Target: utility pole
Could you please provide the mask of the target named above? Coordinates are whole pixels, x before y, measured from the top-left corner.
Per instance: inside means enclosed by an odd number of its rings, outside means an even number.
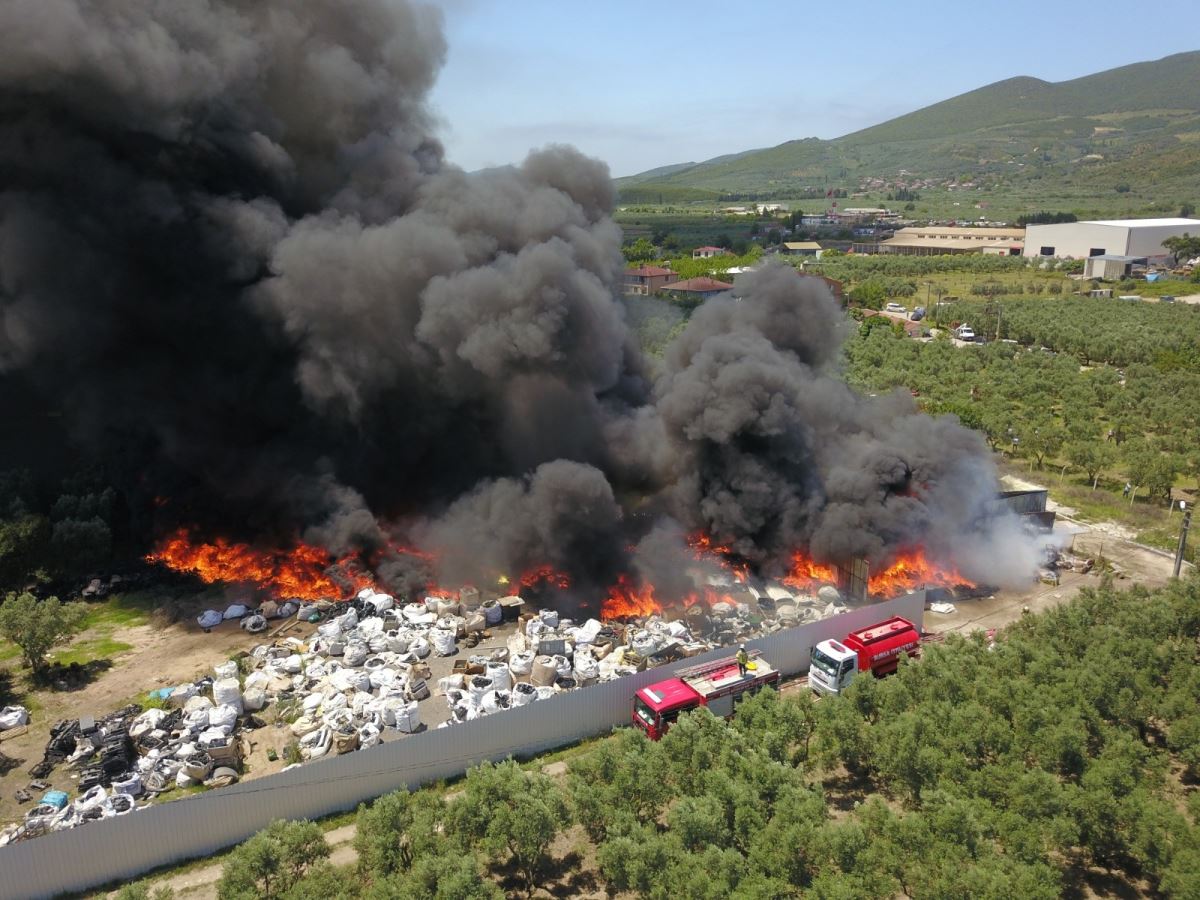
[[[1192,511],[1191,509],[1186,508],[1185,501],[1180,501],[1180,506],[1183,511],[1183,515],[1179,542],[1175,558],[1173,575],[1176,579],[1179,577],[1183,560]]]

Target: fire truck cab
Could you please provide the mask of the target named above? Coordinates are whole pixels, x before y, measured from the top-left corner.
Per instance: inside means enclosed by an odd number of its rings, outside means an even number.
[[[750,654],[749,672],[742,676],[735,657],[728,657],[678,671],[677,676],[642,688],[635,694],[632,718],[633,724],[642,729],[652,741],[660,739],[683,712],[705,706],[715,715],[726,718],[731,717],[741,699],[758,692],[764,685],[778,685],[782,674],[767,663],[756,650]]]
[[[919,652],[920,636],[913,624],[903,617],[895,616],[885,621],[853,632],[841,641],[828,640],[818,643],[812,650],[808,684],[816,693],[837,694],[845,690],[857,672],[871,671],[877,678],[896,672],[901,654],[912,656]]]

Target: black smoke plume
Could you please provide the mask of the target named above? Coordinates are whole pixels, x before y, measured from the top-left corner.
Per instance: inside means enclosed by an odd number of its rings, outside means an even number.
[[[837,376],[845,316],[824,287],[778,265],[739,279],[735,294],[701,306],[656,371],[636,349],[617,293],[622,265],[607,168],[564,146],[535,151],[519,166],[467,174],[445,161],[426,98],[446,51],[437,10],[382,0],[222,0],[201,4],[143,0],[13,0],[0,8],[0,416],[29,426],[9,431],[3,463],[61,459],[65,445],[79,458],[103,463],[131,510],[143,543],[174,527],[269,543],[299,538],[370,556],[390,583],[415,589],[430,563],[395,551],[397,534],[438,555],[440,581],[473,580],[548,563],[570,572],[579,585],[602,585],[624,570],[649,571],[686,530],[705,529],[766,572],[801,547],[829,560],[864,555],[878,562],[908,543],[984,562],[997,525],[985,509],[995,480],[979,439],[950,420],[921,417],[906,398],[863,399]]]

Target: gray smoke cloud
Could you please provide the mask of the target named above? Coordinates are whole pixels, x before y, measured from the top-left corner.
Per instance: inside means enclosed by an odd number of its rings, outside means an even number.
[[[830,560],[862,555],[879,562],[910,542],[985,562],[993,478],[980,440],[951,420],[923,417],[905,397],[860,398],[838,378],[846,317],[823,286],[779,265],[739,278],[736,294],[701,306],[652,372],[631,335],[617,291],[623,265],[607,167],[565,146],[536,150],[521,165],[467,174],[444,160],[427,97],[446,52],[438,10],[398,0],[219,0],[197,5],[152,0],[9,0],[0,13],[0,413],[15,422],[52,409],[62,429],[27,439],[23,461],[56,458],[51,441],[102,464],[124,494],[143,542],[176,525],[267,543],[302,537],[339,554],[360,550],[388,583],[413,591],[428,579],[474,581],[548,564],[566,571],[583,590],[635,570],[675,592],[686,532],[703,528],[766,573],[781,567],[798,547]],[[416,542],[422,555],[396,549]]]

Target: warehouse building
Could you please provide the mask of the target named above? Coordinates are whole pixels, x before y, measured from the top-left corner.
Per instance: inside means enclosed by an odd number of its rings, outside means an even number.
[[[1143,258],[1151,263],[1167,261],[1170,255],[1162,246],[1163,240],[1185,234],[1200,235],[1200,220],[1181,218],[1160,218],[1154,219],[1106,220],[1027,226],[1023,255],[1027,257],[1050,257],[1080,259],[1099,256]]]
[[[933,226],[929,227],[907,227],[897,230],[892,238],[880,242],[873,252],[912,255],[939,255],[969,253],[980,253],[1000,255],[1021,255],[1026,229],[1018,227],[1013,228],[964,226]]]

